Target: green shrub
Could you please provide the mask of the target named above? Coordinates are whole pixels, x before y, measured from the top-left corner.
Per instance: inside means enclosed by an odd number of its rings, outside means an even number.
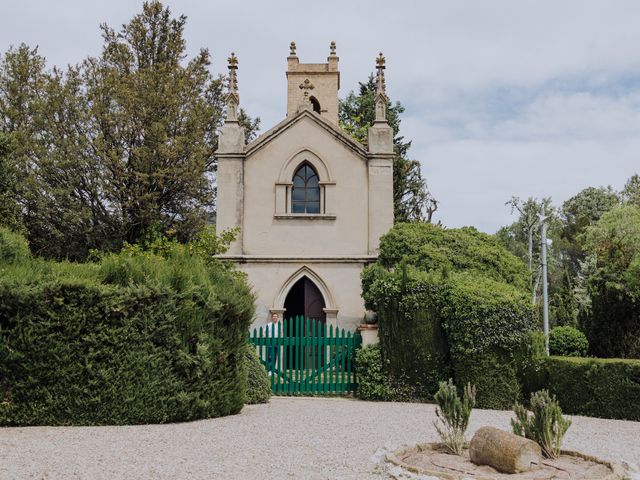
[[[538,443],[542,449],[543,455],[549,458],[557,458],[560,454],[561,445],[564,435],[571,424],[571,420],[564,418],[560,407],[555,397],[550,396],[546,389],[532,394],[530,403],[531,413],[520,404],[516,404],[514,408],[516,419],[510,419],[514,434],[533,440]]]
[[[529,340],[529,334],[536,326],[536,313],[531,304],[528,288],[528,273],[525,265],[500,245],[495,238],[470,228],[448,229],[426,224],[398,224],[381,239],[380,255],[377,263],[364,269],[362,276],[363,297],[367,307],[377,311],[383,361],[391,382],[399,378],[414,386],[417,398],[432,399],[440,382],[453,376],[456,384],[461,387],[470,382],[478,387],[478,406],[489,408],[510,408],[519,395],[518,374],[524,369],[518,354]]]
[[[244,357],[246,363],[247,375],[247,396],[246,403],[251,404],[267,403],[271,397],[272,391],[271,386],[267,372],[260,360],[255,347],[248,345]]]
[[[433,422],[436,429],[443,443],[450,452],[457,455],[461,455],[466,442],[465,436],[471,412],[475,404],[476,390],[471,384],[467,384],[463,391],[463,399],[459,398],[456,387],[451,379],[447,382],[441,382],[434,398],[438,406],[435,411],[440,424],[436,421]]]
[[[588,350],[589,344],[585,334],[573,327],[569,326],[559,326],[552,329],[549,334],[549,349],[551,355],[560,356],[582,357],[586,355]]]
[[[0,425],[128,424],[174,422],[238,413],[245,401],[247,379],[242,360],[246,347],[248,325],[253,315],[253,296],[244,281],[222,269],[208,268],[200,258],[188,254],[183,246],[174,245],[165,258],[147,253],[109,255],[98,264],[68,264],[34,260],[21,264],[5,264],[0,273],[0,390],[1,395]]]
[[[477,403],[478,407],[499,409],[510,408],[520,395],[520,385],[518,379],[518,373],[520,366],[519,352],[530,341],[530,333],[535,327],[535,314],[528,295],[510,285],[477,275],[465,274],[451,275],[441,311],[445,331],[447,336],[454,377],[457,385],[461,387],[469,383],[474,384],[478,390]]]
[[[510,409],[520,396],[520,385],[518,381],[516,360],[511,352],[497,349],[493,351],[487,351],[480,353],[457,357],[454,361],[454,375],[457,386],[462,386],[473,381],[478,390],[477,399],[477,405],[482,408],[495,409]]]
[[[640,360],[580,358],[572,357],[550,357],[543,360],[544,375],[543,381],[548,387],[550,391],[556,395],[565,413],[600,417],[640,421],[640,364]]]
[[[12,232],[6,228],[0,226],[0,269],[3,264],[10,264],[24,261],[29,259],[31,255],[29,249],[26,239],[21,235]]]
[[[508,283],[526,291],[529,284],[529,273],[524,263],[502,246],[496,237],[478,231],[472,227],[465,227],[457,229],[449,229],[429,223],[398,223],[386,234],[380,240],[379,264],[386,268],[394,268],[404,259],[410,264],[424,271],[440,271],[444,269],[453,272],[469,272],[490,277],[496,281]]]
[[[390,400],[392,396],[388,376],[383,366],[379,343],[361,348],[356,351],[355,364],[358,384],[356,392],[356,396],[363,400]]]

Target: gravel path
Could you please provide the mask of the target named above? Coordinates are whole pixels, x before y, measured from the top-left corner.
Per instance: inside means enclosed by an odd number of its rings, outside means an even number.
[[[119,427],[52,427],[0,428],[0,480],[35,479],[89,479],[93,480],[140,479],[361,479],[384,478],[375,471],[375,459],[386,449],[394,449],[403,444],[437,440],[432,424],[435,406],[426,404],[374,403],[343,399],[294,398],[273,398],[270,404],[246,407],[236,416],[178,424]],[[566,437],[565,446],[604,458],[640,463],[640,423],[573,416],[573,424]],[[469,438],[478,427],[488,424],[509,429],[510,412],[473,410]]]

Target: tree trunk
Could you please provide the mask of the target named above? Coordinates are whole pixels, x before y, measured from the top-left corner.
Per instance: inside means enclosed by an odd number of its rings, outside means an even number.
[[[471,441],[469,451],[471,462],[480,465],[488,465],[501,472],[510,473],[517,473],[531,470],[538,467],[541,463],[541,450],[539,445],[531,440],[491,427],[482,427],[475,434]]]

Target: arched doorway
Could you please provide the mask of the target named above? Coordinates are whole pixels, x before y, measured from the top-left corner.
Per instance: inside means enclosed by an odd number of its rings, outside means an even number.
[[[326,305],[323,297],[320,291],[313,281],[303,275],[291,288],[288,293],[284,303],[285,312],[284,317],[288,319],[298,316],[302,316],[308,319],[320,320],[324,323],[326,320],[324,309]]]
[[[317,336],[324,337],[324,329],[319,333],[317,322],[323,324],[327,321],[324,309],[326,305],[322,294],[314,282],[304,275],[292,286],[287,295],[284,304],[284,332],[286,336],[298,337]],[[294,358],[304,358],[304,364],[314,364],[316,367],[323,364],[325,355],[324,350],[316,347],[313,351],[308,345],[303,352],[299,352],[297,347],[287,349],[285,353],[285,361],[288,368],[292,368]],[[311,331],[315,326],[315,332]],[[301,319],[296,322],[296,318]]]

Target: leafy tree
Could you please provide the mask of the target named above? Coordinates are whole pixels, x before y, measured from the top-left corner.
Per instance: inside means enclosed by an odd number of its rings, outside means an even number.
[[[588,272],[587,285],[592,304],[592,314],[584,324],[593,354],[606,357],[640,358],[640,207],[627,204],[615,207],[603,215],[598,223],[587,229],[585,244],[587,251],[592,259],[592,266]]]
[[[635,174],[629,178],[620,194],[623,201],[633,204],[640,207],[640,175]]]
[[[566,201],[561,208],[561,214],[564,226],[561,237],[563,252],[567,259],[568,267],[574,275],[579,271],[579,263],[585,259],[584,244],[584,235],[588,227],[596,223],[604,213],[610,210],[619,203],[619,195],[610,187],[588,187]]]
[[[511,207],[512,213],[519,212],[518,220],[510,226],[502,229],[498,232],[498,237],[504,239],[507,246],[510,240],[515,244],[526,244],[526,250],[516,247],[512,252],[521,258],[527,263],[531,276],[531,286],[535,301],[537,289],[539,282],[540,245],[541,239],[540,226],[541,228],[540,213],[543,204],[547,226],[550,227],[547,234],[557,226],[557,216],[549,198],[545,198],[541,201],[531,197],[526,200],[522,200],[515,196],[504,204]]]
[[[209,70],[210,55],[204,48],[193,58],[187,61],[184,35],[186,17],[173,18],[170,11],[158,1],[144,3],[141,13],[117,31],[102,24],[103,50],[98,57],[91,57],[64,72],[56,68],[46,72],[44,57],[23,45],[6,53],[0,68],[0,117],[3,131],[14,132],[22,149],[15,154],[22,169],[28,173],[28,187],[20,198],[32,249],[47,256],[77,259],[85,257],[90,249],[117,249],[124,241],[134,243],[168,233],[183,241],[188,240],[205,225],[214,208],[215,192],[213,185],[216,164],[217,130],[221,125],[224,111],[224,78],[213,78]],[[259,122],[241,112],[240,117],[246,128],[249,140],[255,133]]]
[[[395,155],[393,167],[394,216],[396,222],[426,221],[431,223],[433,215],[438,207],[438,201],[432,197],[427,188],[426,180],[422,177],[419,161],[408,158],[408,151],[411,145],[411,141],[405,141],[403,136],[399,136],[400,124],[400,114],[404,112],[404,107],[398,102],[393,103],[389,100],[387,106],[387,119],[394,132],[394,147]],[[359,91],[357,96],[352,90],[345,99],[340,101],[339,121],[342,128],[360,142],[366,143],[368,127],[373,125],[375,117],[375,106],[374,102],[376,83],[372,74],[366,83],[359,82]]]
[[[11,153],[14,148],[11,141],[11,137],[5,134],[0,133],[0,172],[3,172],[0,176],[0,227],[5,227],[15,231],[22,231],[23,229],[20,206],[17,202],[17,197],[20,186],[20,181],[18,171]]]

